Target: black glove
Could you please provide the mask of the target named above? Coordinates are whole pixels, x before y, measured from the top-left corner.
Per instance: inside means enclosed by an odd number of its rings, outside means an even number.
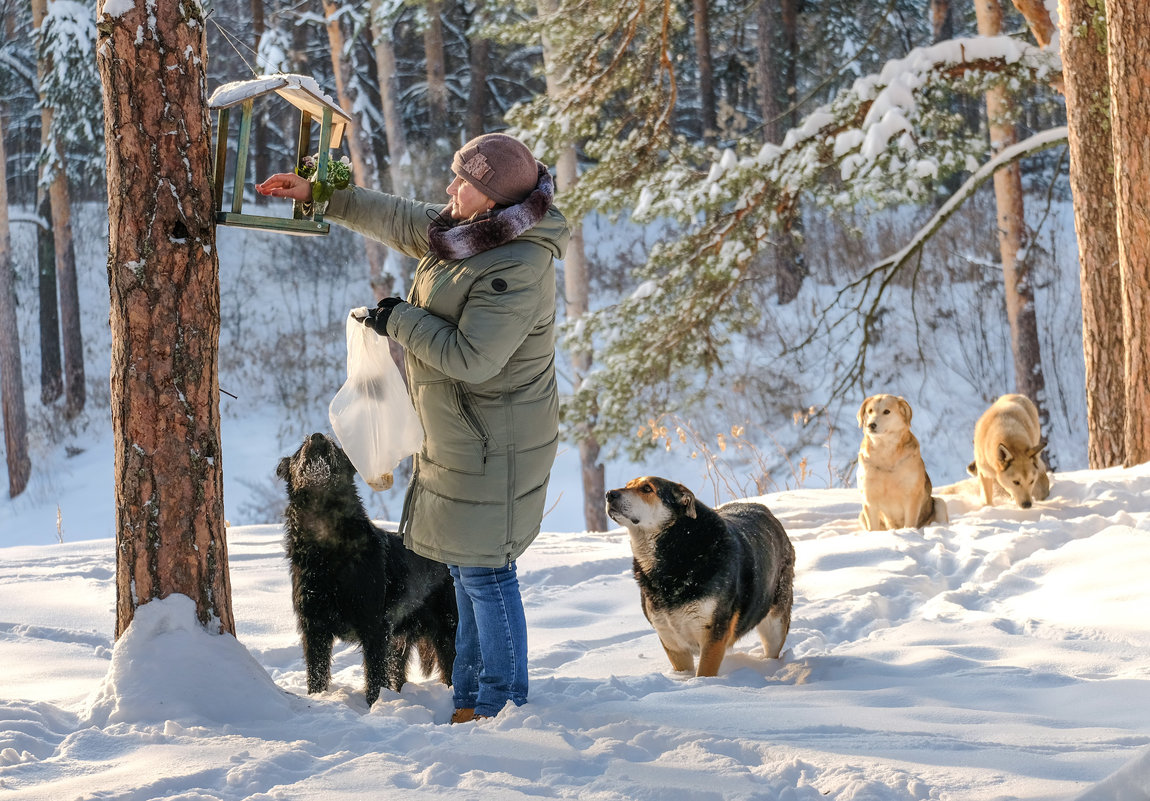
[[[398,304],[404,301],[400,298],[394,297],[382,298],[378,303],[377,307],[368,311],[367,315],[362,322],[368,328],[373,330],[378,334],[385,337],[387,334],[386,326],[392,310]]]

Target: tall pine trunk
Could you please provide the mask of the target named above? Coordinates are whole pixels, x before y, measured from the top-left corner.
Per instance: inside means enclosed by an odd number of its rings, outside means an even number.
[[[86,385],[77,278],[71,228],[71,203],[63,153],[58,140],[53,134],[53,110],[41,96],[41,186],[46,186],[50,202],[52,231],[58,294],[58,304],[64,367],[65,417],[71,419],[82,411],[86,401]],[[47,0],[31,0],[33,26],[39,35],[46,13]],[[37,61],[39,78],[42,86],[48,72],[54,68],[49,55],[41,45]]]
[[[763,142],[781,143],[786,131],[796,125],[798,116],[794,103],[797,99],[796,72],[798,16],[799,12],[798,0],[759,0],[755,12],[757,32],[756,46],[760,109],[763,119]],[[807,273],[804,255],[799,243],[802,233],[801,211],[796,201],[795,209],[784,230],[779,232],[777,245],[770,257],[776,280],[776,298],[780,304],[789,303],[797,297]]]
[[[1122,308],[1122,287],[1119,265],[1113,154],[1109,115],[1110,103],[1104,15],[1094,0],[1060,0],[1059,9],[1064,85],[1069,132],[1069,170],[1078,247],[1083,321],[1083,348],[1085,361],[1089,467],[1098,469],[1123,464],[1125,453],[1125,372],[1121,356],[1124,352],[1122,316],[1115,311]]]
[[[3,108],[0,106],[0,408],[2,415],[0,422],[3,426],[10,497],[16,497],[24,491],[30,478],[31,464],[28,451],[26,410],[17,313],[17,298],[15,288],[15,270],[11,256],[7,182],[6,153],[4,145],[4,131]]]
[[[701,139],[708,144],[714,144],[717,139],[718,131],[711,48],[709,17],[709,0],[693,0],[695,48],[698,72],[698,84],[700,109]]]
[[[111,404],[115,459],[117,582],[117,638],[128,628],[139,605],[177,593],[194,600],[199,620],[206,628],[234,634],[223,503],[218,376],[219,276],[211,184],[211,129],[206,108],[204,19],[199,4],[169,5],[163,14],[139,0],[132,7],[118,1],[114,14],[103,13],[110,0],[100,0],[97,59],[103,85],[107,153],[110,313],[112,340]]]
[[[586,427],[577,432],[580,457],[585,525],[588,531],[607,531],[607,522],[605,503],[605,467],[599,460],[600,444],[590,429]],[[564,260],[564,292],[567,322],[571,323],[586,315],[589,310],[590,280],[584,244],[581,221],[571,220],[571,236]],[[575,143],[565,145],[557,160],[556,169],[557,194],[561,197],[563,192],[572,190],[579,179]],[[555,62],[545,33],[542,41],[547,89],[552,98],[563,95],[565,69]],[[574,389],[578,390],[592,366],[593,354],[588,351],[575,351],[571,353]],[[558,4],[556,0],[539,0],[538,7],[541,16],[550,17],[555,14]]]
[[[1106,0],[1114,171],[1117,217],[1118,254],[1123,291],[1122,304],[1125,350],[1126,413],[1125,428],[1125,464],[1129,466],[1150,461],[1150,194],[1146,189],[1146,179],[1150,172],[1150,62],[1150,5],[1144,0]]]
[[[390,21],[385,19],[382,0],[371,0],[371,22],[382,111],[388,148],[391,192],[407,198],[413,194],[413,187],[405,124],[399,105],[398,77]]]
[[[339,6],[332,0],[323,0],[323,6],[339,105],[346,110],[354,109],[355,105],[347,84],[348,66],[344,57],[345,42],[339,18]],[[361,125],[348,125],[347,146],[352,167],[353,180],[359,187],[380,190],[379,172],[371,142],[365,134]],[[369,282],[376,300],[392,294],[396,280],[387,267],[388,248],[381,243],[370,239],[362,238],[369,271]]]
[[[51,228],[51,202],[47,191],[42,187],[37,188],[37,251],[41,382],[41,403],[46,406],[57,400],[63,393],[63,376],[61,358],[59,311],[57,300],[57,278],[54,240]]]
[[[427,25],[424,30],[425,72],[427,89],[426,93],[429,117],[429,130],[433,139],[440,138],[446,133],[447,117],[447,104],[446,69],[441,5],[439,0],[426,0]]]
[[[485,5],[484,0],[475,0],[474,12],[469,29],[469,66],[470,78],[465,120],[466,136],[470,139],[485,133],[485,113],[488,95],[487,82],[489,63],[490,40],[484,35],[479,35],[478,30],[486,21]]]
[[[997,211],[997,236],[1004,277],[1005,293],[1015,371],[1016,391],[1030,398],[1037,406],[1043,432],[1049,433],[1049,419],[1038,337],[1038,330],[1030,265],[1023,256],[1028,243],[1025,224],[1021,168],[1017,161],[996,171],[993,178]],[[1018,141],[1016,128],[1008,119],[1012,101],[1004,87],[990,89],[986,94],[987,115],[992,154],[996,154]],[[998,36],[1002,29],[1002,9],[999,0],[974,0],[979,33],[984,36]],[[1053,468],[1053,453],[1048,450],[1044,455]]]

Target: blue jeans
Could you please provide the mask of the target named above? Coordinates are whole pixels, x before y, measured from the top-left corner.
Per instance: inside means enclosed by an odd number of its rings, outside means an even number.
[[[528,687],[526,622],[514,561],[506,566],[499,568],[448,566],[454,581],[459,617],[456,639],[456,656],[452,673],[454,705],[457,709],[474,708],[477,715],[494,716],[502,710],[508,700],[520,705],[526,704]]]

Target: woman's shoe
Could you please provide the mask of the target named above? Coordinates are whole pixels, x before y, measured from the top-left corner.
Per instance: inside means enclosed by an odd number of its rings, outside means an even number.
[[[451,717],[450,722],[451,724],[471,722],[476,719],[474,708],[462,708],[458,709],[455,709]]]

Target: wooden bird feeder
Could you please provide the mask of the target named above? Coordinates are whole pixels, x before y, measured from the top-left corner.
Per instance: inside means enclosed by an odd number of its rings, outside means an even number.
[[[217,112],[213,191],[216,222],[220,224],[297,235],[326,235],[331,225],[323,220],[322,204],[315,204],[314,210],[305,215],[304,204],[295,201],[291,218],[245,214],[242,208],[254,103],[257,98],[274,92],[301,112],[295,164],[297,169],[311,153],[313,122],[319,121],[317,181],[327,180],[331,148],[339,148],[351,118],[320,90],[314,79],[308,76],[289,74],[277,74],[227,84],[218,88],[208,101],[209,108]],[[223,203],[227,169],[229,120],[232,108],[242,106],[230,210],[225,212]]]

